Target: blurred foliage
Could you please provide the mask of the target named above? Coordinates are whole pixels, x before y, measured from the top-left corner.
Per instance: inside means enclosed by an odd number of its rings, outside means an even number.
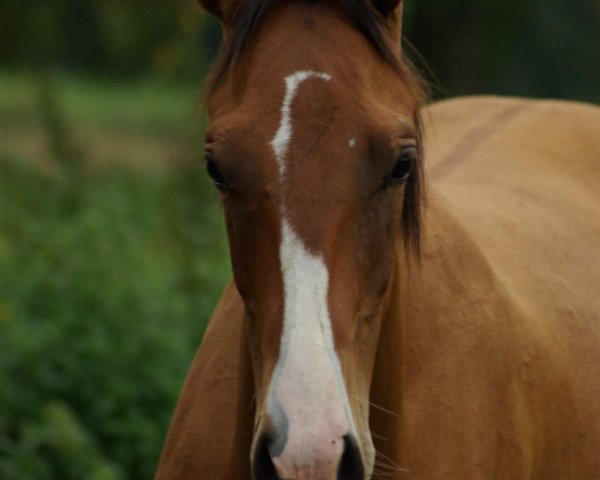
[[[134,0],[27,0],[3,0],[0,4],[0,64],[7,66],[27,66],[37,68],[51,66],[80,70],[103,75],[128,75],[151,72],[168,77],[183,77],[197,81],[204,73],[210,59],[219,45],[220,33],[218,23],[200,10],[194,0],[173,0],[165,2]]]
[[[596,0],[580,0],[570,3],[559,0],[497,0],[483,2],[479,0],[433,0],[427,1],[407,0],[406,24],[405,35],[427,61],[438,80],[438,94],[442,96],[487,93],[573,99],[600,102],[600,2]]]
[[[229,275],[218,203],[198,162],[179,165],[177,169],[131,171],[125,166],[106,166],[99,170],[87,166],[85,146],[78,144],[65,117],[53,81],[41,79],[38,102],[49,151],[56,163],[45,173],[31,163],[0,156],[0,479],[151,479],[172,410],[191,359],[214,304]]]
[[[487,93],[556,97],[600,101],[600,2],[596,0],[580,0],[570,3],[559,0],[498,0],[490,1],[410,0],[406,2],[405,35],[427,61],[439,81],[438,96]],[[181,78],[197,81],[202,77],[220,42],[219,22],[201,11],[195,0],[172,0],[167,2],[132,0],[3,0],[0,4],[0,65],[36,68],[48,65],[107,76],[128,76],[151,73],[166,78]]]

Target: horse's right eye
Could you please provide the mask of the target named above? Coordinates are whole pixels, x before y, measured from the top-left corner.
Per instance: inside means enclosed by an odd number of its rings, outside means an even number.
[[[222,192],[226,191],[230,188],[223,174],[216,164],[214,160],[208,157],[206,161],[206,166],[207,172],[209,176],[213,181],[216,187]]]

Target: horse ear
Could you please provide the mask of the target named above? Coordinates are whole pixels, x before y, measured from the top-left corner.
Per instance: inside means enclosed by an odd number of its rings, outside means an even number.
[[[403,0],[372,0],[372,5],[384,18],[390,30],[400,39],[402,27]]]
[[[225,24],[231,19],[235,12],[235,10],[239,5],[239,0],[196,0],[202,9],[211,14],[219,18],[222,23]]]
[[[372,0],[372,3],[376,10],[380,12],[383,16],[387,18],[397,9],[402,7],[402,0]]]

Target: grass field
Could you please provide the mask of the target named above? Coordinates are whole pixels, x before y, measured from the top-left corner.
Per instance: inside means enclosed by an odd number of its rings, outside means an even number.
[[[202,120],[196,114],[196,87],[188,85],[167,85],[145,81],[118,83],[64,75],[53,77],[51,83],[29,75],[0,72],[0,393],[0,479],[151,479],[174,403],[213,306],[230,273],[219,202],[201,166]]]
[[[166,84],[146,79],[128,83],[96,79],[91,77],[55,74],[49,79],[41,79],[33,74],[0,72],[0,147],[2,151],[29,161],[48,162],[48,152],[45,147],[46,135],[40,111],[41,98],[49,85],[74,141],[81,145],[90,162],[94,164],[113,163],[125,164],[139,168],[153,168],[198,158],[202,140],[203,116],[198,113],[198,89],[195,85],[177,84]]]

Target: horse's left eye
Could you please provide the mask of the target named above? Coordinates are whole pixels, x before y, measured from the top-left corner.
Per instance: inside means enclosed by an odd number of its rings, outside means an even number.
[[[410,175],[416,153],[414,148],[403,148],[392,170],[384,179],[386,184],[401,184],[405,183]]]

